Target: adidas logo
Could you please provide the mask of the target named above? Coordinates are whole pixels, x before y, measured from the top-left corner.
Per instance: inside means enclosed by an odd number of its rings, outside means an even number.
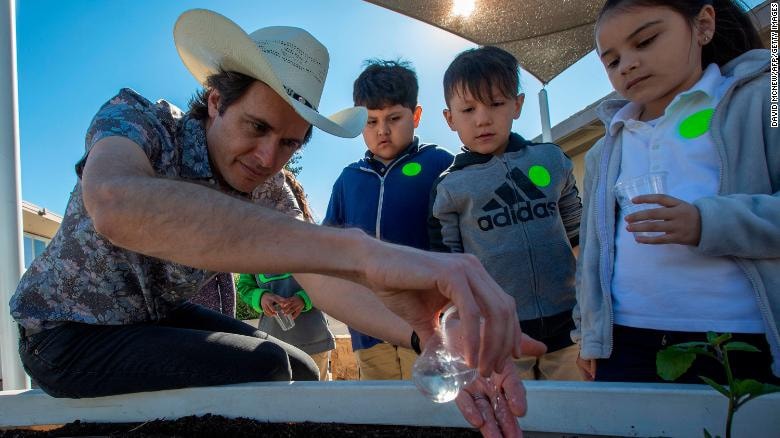
[[[546,202],[546,196],[527,175],[515,167],[509,175],[512,180],[528,199],[525,198],[506,181],[493,192],[502,202],[493,198],[481,208],[488,215],[480,216],[477,220],[478,226],[483,231],[524,223],[532,220],[553,217],[557,210],[557,202]]]

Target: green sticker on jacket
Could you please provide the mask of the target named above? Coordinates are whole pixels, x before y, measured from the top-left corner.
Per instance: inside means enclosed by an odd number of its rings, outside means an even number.
[[[417,175],[421,172],[422,168],[420,164],[416,162],[409,162],[402,167],[402,172],[404,175],[412,177]]]
[[[544,167],[540,165],[535,165],[530,167],[528,171],[528,177],[536,186],[541,187],[545,187],[549,185],[551,181],[551,177],[549,171]]]
[[[711,120],[715,109],[710,108],[696,112],[683,120],[679,126],[679,134],[686,139],[691,139],[699,137],[709,131],[711,124]]]

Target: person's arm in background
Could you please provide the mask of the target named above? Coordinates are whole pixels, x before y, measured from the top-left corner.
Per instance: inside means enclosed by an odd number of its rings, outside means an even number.
[[[255,311],[261,314],[263,313],[263,309],[260,303],[262,296],[266,291],[259,287],[253,275],[249,274],[240,274],[236,286],[236,290],[240,299],[248,305]]]
[[[321,225],[338,228],[344,228],[345,222],[344,212],[342,198],[343,200],[343,186],[344,172],[342,172],[333,185],[330,197],[325,216]]]
[[[588,245],[598,244],[587,240],[589,227],[596,225],[590,223],[589,204],[595,192],[593,173],[598,171],[596,153],[599,148],[595,147],[585,156],[586,170],[584,178],[584,190],[582,214],[578,236],[577,256],[576,279],[575,285],[577,300],[571,316],[576,326],[571,335],[572,340],[580,345],[580,353],[576,360],[581,376],[588,381],[594,381],[597,363],[595,358],[581,358],[583,341],[582,334],[582,316],[581,309],[584,298],[591,292],[584,290],[582,278],[584,269],[591,269],[585,266],[585,259],[588,255]],[[580,249],[583,254],[580,258]]]
[[[564,167],[567,173],[566,182],[559,198],[558,207],[560,216],[575,257],[579,256],[580,225],[583,208],[573,171],[573,165],[569,157],[561,151],[564,162]]]
[[[441,252],[448,252],[463,253],[463,248],[459,224],[459,216],[454,207],[450,194],[440,184],[445,176],[440,176],[434,183],[431,190],[430,197],[428,217],[428,224],[429,246],[432,251]]]

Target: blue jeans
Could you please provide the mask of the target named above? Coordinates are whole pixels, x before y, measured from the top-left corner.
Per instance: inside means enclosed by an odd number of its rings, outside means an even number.
[[[261,381],[318,380],[319,373],[316,364],[307,354],[295,347],[273,338],[249,325],[192,303],[185,303],[159,322],[116,326],[69,323],[25,337],[23,328],[19,348],[20,356],[26,371],[45,392],[55,397],[80,398],[169,389]]]

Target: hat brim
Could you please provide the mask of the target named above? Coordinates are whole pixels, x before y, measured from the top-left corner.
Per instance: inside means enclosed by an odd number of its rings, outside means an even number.
[[[184,64],[199,83],[205,84],[208,77],[222,70],[238,72],[264,82],[289,104],[303,119],[322,130],[336,136],[348,138],[356,137],[362,132],[367,116],[367,110],[363,107],[351,107],[326,117],[288,95],[270,64],[251,39],[240,27],[226,17],[206,9],[195,9],[184,12],[178,19],[174,28],[174,39],[177,50]]]

